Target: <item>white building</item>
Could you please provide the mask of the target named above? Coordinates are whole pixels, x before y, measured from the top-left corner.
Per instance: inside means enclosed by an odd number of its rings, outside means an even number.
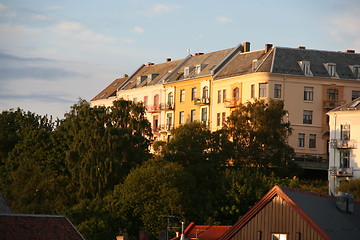
[[[358,143],[360,140],[360,98],[353,100],[353,101],[336,108],[328,112],[330,129],[329,156],[329,168],[328,172],[329,186],[329,194],[335,194],[337,188],[342,181],[356,178],[360,178],[360,144]]]

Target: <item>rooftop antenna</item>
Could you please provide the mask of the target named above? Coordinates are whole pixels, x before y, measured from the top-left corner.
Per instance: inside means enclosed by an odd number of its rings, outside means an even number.
[[[192,50],[193,49],[188,48],[187,51],[189,55],[191,54]]]

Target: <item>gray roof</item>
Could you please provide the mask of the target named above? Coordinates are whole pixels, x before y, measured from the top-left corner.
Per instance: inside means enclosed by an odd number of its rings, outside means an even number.
[[[122,77],[124,78],[119,78],[115,80],[103,90],[92,99],[91,101],[94,101],[104,99],[109,99],[107,98],[116,96],[117,88],[122,84],[129,78],[127,77]]]
[[[255,72],[266,72],[280,74],[298,75],[303,76],[305,75],[298,62],[305,61],[310,62],[310,70],[313,77],[320,77],[329,78],[330,76],[324,64],[331,63],[336,64],[336,73],[340,79],[351,79],[356,80],[356,76],[351,69],[351,66],[360,65],[360,54],[347,52],[333,52],[329,51],[294,48],[274,47],[269,51],[261,50],[239,53],[218,73],[215,79],[220,79],[249,74]],[[257,59],[259,61],[257,68],[253,69],[253,61]]]
[[[349,213],[340,211],[336,206],[336,198],[334,197],[292,189],[280,187],[285,194],[302,210],[325,232],[333,239],[347,239],[347,240],[360,238],[360,203],[355,201],[354,205],[354,213]]]

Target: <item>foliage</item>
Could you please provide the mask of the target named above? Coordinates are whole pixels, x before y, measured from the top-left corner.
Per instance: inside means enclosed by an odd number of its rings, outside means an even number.
[[[291,161],[294,151],[287,143],[288,136],[291,134],[290,122],[284,122],[284,118],[287,112],[283,109],[285,104],[281,101],[275,100],[270,100],[268,104],[262,100],[256,100],[253,102],[249,102],[240,106],[239,109],[235,110],[225,123],[224,130],[231,141],[231,156],[234,164],[238,166],[253,166],[262,169],[270,167],[285,167],[292,163]]]
[[[346,181],[342,181],[340,185],[337,189],[337,191],[345,192],[347,193],[351,193],[354,197],[355,200],[360,201],[360,179],[354,179],[352,180]]]

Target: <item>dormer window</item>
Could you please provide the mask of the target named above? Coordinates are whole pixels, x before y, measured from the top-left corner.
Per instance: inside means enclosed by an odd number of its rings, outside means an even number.
[[[149,83],[155,79],[159,74],[149,74],[147,78],[147,83]]]
[[[254,59],[252,62],[252,72],[255,72],[258,67],[259,67],[260,63],[261,62],[257,59]]]
[[[184,78],[188,77],[190,72],[190,68],[189,67],[185,67],[184,70]]]
[[[360,65],[353,65],[355,66],[350,66],[351,69],[356,79],[360,79]]]
[[[201,65],[197,65],[195,68],[195,72],[196,74],[200,74],[201,70],[202,70]]]
[[[137,80],[136,85],[140,85],[142,81],[143,81],[148,77],[146,76],[141,76],[137,78]]]
[[[312,76],[312,74],[310,68],[310,61],[300,61],[299,64],[301,68],[304,73],[305,76]]]
[[[328,72],[331,78],[332,77],[336,77],[336,64],[332,63],[327,63],[326,66]]]

